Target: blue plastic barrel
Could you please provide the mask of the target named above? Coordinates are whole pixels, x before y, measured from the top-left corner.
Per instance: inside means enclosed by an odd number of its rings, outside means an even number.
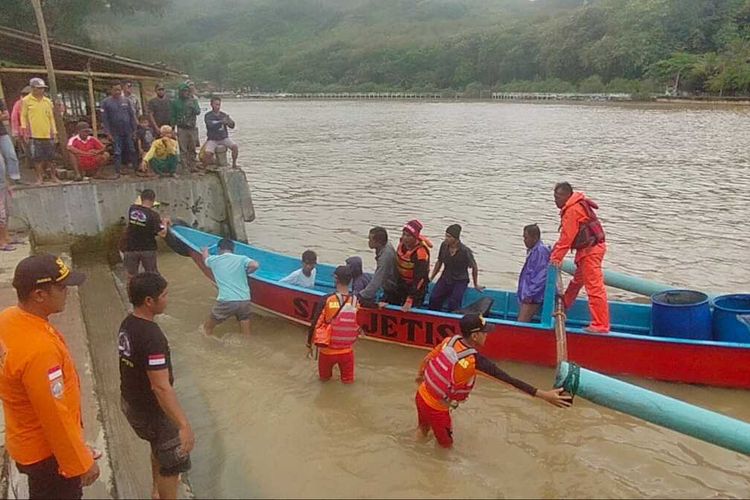
[[[721,296],[714,298],[713,328],[714,339],[719,341],[743,343],[750,343],[750,294],[734,294]]]
[[[689,290],[668,290],[652,295],[652,332],[654,336],[697,340],[712,340],[712,322],[708,296],[702,292]]]

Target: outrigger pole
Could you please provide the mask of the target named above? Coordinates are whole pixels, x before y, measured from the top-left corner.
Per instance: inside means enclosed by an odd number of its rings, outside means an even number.
[[[565,324],[565,311],[562,299],[562,280],[561,271],[557,270],[557,306],[554,314],[557,351],[557,369],[555,387],[561,387],[572,396],[579,396],[594,403],[696,438],[750,456],[750,424],[610,377],[586,369],[568,361]]]

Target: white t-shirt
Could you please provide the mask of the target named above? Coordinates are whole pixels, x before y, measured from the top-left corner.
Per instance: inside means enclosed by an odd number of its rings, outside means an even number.
[[[315,284],[316,274],[316,269],[313,269],[309,277],[304,275],[302,268],[300,268],[280,280],[281,283],[289,284],[301,287],[310,288],[314,288]]]

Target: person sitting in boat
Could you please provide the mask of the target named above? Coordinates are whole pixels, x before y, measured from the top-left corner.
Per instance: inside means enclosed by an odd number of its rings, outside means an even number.
[[[359,328],[356,318],[358,305],[356,297],[350,293],[350,286],[352,278],[351,272],[347,266],[338,266],[334,272],[336,292],[327,296],[316,306],[307,339],[308,356],[311,357],[313,344],[318,347],[318,373],[321,381],[331,380],[333,367],[338,364],[342,383],[347,384],[353,383],[355,374],[353,346],[359,335]]]
[[[522,322],[530,322],[540,309],[544,299],[550,255],[550,248],[542,242],[540,230],[537,224],[532,224],[524,227],[523,232],[523,238],[527,251],[527,256],[523,267],[519,276],[517,294],[517,299],[519,303],[519,310],[517,321]]]
[[[452,224],[446,229],[445,238],[439,249],[437,262],[430,277],[431,282],[444,266],[443,273],[430,293],[429,308],[433,310],[446,310],[450,312],[460,309],[462,304],[464,295],[469,283],[469,276],[468,269],[472,268],[472,277],[475,289],[481,291],[485,288],[478,286],[478,267],[471,249],[461,242],[460,237],[462,227],[458,224]]]
[[[226,237],[218,242],[218,255],[209,255],[208,248],[203,248],[202,252],[205,265],[212,271],[218,290],[216,302],[203,326],[203,333],[208,337],[212,336],[214,328],[232,316],[236,317],[240,324],[241,332],[245,335],[250,335],[251,294],[247,276],[260,268],[258,263],[246,256],[233,253],[235,248],[234,242]]]
[[[555,204],[560,210],[560,235],[551,252],[550,263],[560,269],[564,257],[571,250],[575,250],[576,271],[565,292],[563,300],[566,309],[573,305],[582,287],[585,287],[588,298],[591,322],[584,330],[589,333],[608,333],[610,329],[610,320],[606,289],[604,283],[602,264],[606,251],[605,235],[602,225],[594,211],[600,207],[582,193],[573,191],[573,187],[567,181],[556,184],[554,191]]]
[[[380,226],[376,226],[370,229],[368,237],[368,247],[375,250],[376,269],[370,281],[366,286],[357,296],[360,303],[363,307],[375,307],[377,296],[381,289],[386,296],[395,292],[397,279],[396,276],[396,251],[393,246],[388,240],[387,230]]]
[[[294,271],[280,280],[280,283],[288,284],[306,288],[314,288],[315,284],[316,274],[317,256],[315,252],[311,250],[307,250],[302,253],[301,260],[302,265],[300,269]]]
[[[432,430],[440,447],[449,448],[453,445],[452,424],[450,410],[455,408],[469,397],[475,383],[477,370],[506,383],[534,397],[538,397],[555,406],[568,408],[571,404],[571,397],[563,393],[563,389],[541,390],[513,377],[502,370],[492,361],[478,352],[486,341],[487,333],[491,328],[482,316],[477,314],[466,314],[460,320],[460,328],[461,334],[446,338],[425,357],[420,366],[416,380],[419,385],[415,398],[418,418],[418,434],[425,439]]]
[[[345,263],[352,275],[352,292],[355,296],[360,294],[365,289],[372,279],[372,275],[369,273],[364,273],[362,259],[358,256],[353,256],[346,259]]]
[[[417,219],[409,221],[403,228],[401,239],[396,251],[397,286],[395,292],[385,294],[385,302],[391,304],[402,305],[402,311],[407,312],[413,307],[422,307],[429,280],[430,252],[432,245],[431,241],[421,234],[423,227],[422,223]]]

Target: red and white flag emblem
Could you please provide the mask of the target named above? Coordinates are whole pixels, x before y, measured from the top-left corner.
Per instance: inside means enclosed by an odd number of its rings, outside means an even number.
[[[53,367],[48,370],[48,378],[51,382],[52,381],[63,376],[62,368],[58,365]]]
[[[157,366],[166,365],[166,355],[164,354],[155,354],[153,355],[149,355],[148,358],[148,362],[149,366]]]

